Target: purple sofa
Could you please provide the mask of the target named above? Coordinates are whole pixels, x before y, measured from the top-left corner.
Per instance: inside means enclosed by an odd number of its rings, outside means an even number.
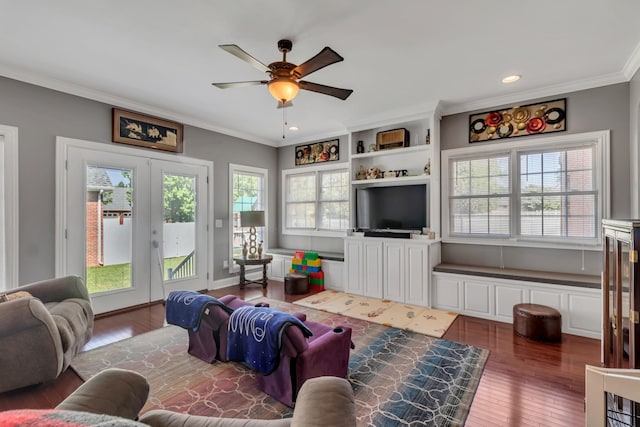
[[[353,345],[351,339],[352,329],[347,326],[332,327],[316,322],[306,321],[306,316],[301,313],[294,313],[314,334],[307,340],[298,327],[288,327],[284,335],[279,366],[274,372],[268,375],[256,374],[256,382],[260,389],[288,406],[292,406],[296,400],[298,392],[306,380],[322,376],[346,377],[348,373],[349,352]],[[228,335],[227,327],[229,316],[222,308],[212,305],[203,315],[198,332],[189,331],[189,353],[209,363],[215,360],[228,361],[226,352]],[[252,305],[232,295],[227,295],[218,299],[234,310],[242,306]]]

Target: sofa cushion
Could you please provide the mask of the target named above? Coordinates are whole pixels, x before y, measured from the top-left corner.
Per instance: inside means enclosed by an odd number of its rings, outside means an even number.
[[[42,426],[62,426],[66,427],[85,426],[108,427],[120,426],[125,427],[144,427],[145,425],[128,419],[99,414],[83,412],[58,410],[53,409],[43,410],[21,409],[17,410],[12,410],[0,413],[0,417],[3,427]]]

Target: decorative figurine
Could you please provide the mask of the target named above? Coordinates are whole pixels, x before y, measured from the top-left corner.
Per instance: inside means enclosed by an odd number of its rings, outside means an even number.
[[[428,145],[430,144],[430,129],[427,129],[425,141],[425,144]]]
[[[424,168],[424,174],[428,176],[430,175],[431,171],[431,163],[429,158]]]
[[[370,144],[368,150],[370,152],[376,152],[377,150],[376,145],[374,144]]]
[[[248,243],[246,242],[244,242],[242,250],[242,254],[243,258],[247,258],[248,252]]]
[[[359,180],[363,180],[367,178],[367,172],[363,165],[360,165],[360,167],[357,173],[356,174],[356,179]]]
[[[369,167],[366,173],[366,179],[370,180],[371,179],[377,179],[381,177],[381,170],[377,167]]]
[[[263,242],[264,241],[260,241],[260,242],[257,249],[258,257],[260,259],[262,258],[263,248],[262,246]]]
[[[356,150],[358,154],[360,154],[364,153],[364,147],[362,139],[357,142],[357,146]]]

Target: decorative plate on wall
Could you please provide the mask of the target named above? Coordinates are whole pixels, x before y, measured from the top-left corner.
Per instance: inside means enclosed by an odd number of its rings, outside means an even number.
[[[566,98],[546,102],[513,107],[469,115],[469,143],[478,142],[522,136],[562,131],[566,131]]]

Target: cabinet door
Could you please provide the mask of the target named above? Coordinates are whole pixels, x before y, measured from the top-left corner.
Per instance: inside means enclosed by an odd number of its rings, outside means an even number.
[[[284,278],[285,273],[284,272],[284,256],[274,255],[273,256],[272,262],[268,264],[268,275],[269,279],[277,280],[282,281]]]
[[[345,292],[362,295],[363,293],[363,241],[345,240],[344,258],[345,257],[343,272]]]
[[[405,302],[423,306],[430,306],[430,277],[431,267],[429,261],[429,247],[422,244],[406,243],[405,247],[406,267],[405,276],[406,274],[406,288]]]
[[[343,274],[343,262],[326,260],[323,260],[322,265],[322,270],[324,273],[325,284],[325,288],[328,289],[340,291],[344,291]]]
[[[363,276],[361,274],[363,294],[370,297],[381,298],[383,297],[383,243],[379,240],[369,240],[365,239],[362,245],[363,251]]]
[[[405,246],[404,242],[386,242],[384,246],[384,260],[385,264],[384,277],[384,298],[399,302],[405,302],[405,255],[404,257]]]

